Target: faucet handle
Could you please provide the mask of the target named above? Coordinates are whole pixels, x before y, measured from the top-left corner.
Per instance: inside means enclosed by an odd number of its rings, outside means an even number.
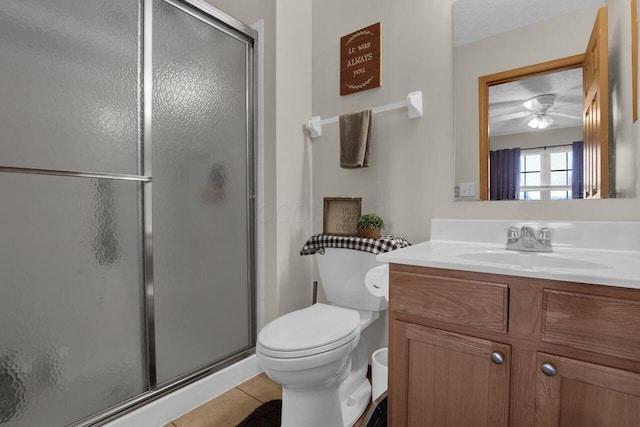
[[[518,228],[512,226],[508,228],[507,235],[508,239],[510,240],[519,238],[519,232]]]
[[[516,243],[518,241],[519,237],[519,230],[515,227],[509,227],[508,231],[507,232],[507,245],[511,245]]]
[[[550,243],[551,241],[551,231],[548,227],[544,227],[539,230],[538,236],[538,240],[542,243]]]

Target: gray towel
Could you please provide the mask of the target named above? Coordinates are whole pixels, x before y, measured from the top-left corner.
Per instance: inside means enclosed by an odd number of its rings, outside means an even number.
[[[369,146],[372,118],[372,111],[369,109],[360,112],[340,115],[339,119],[340,129],[340,166],[343,168],[358,168],[370,166],[369,155]]]

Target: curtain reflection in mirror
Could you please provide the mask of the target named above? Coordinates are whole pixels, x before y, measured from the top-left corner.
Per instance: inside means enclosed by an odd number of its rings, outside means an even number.
[[[520,192],[520,158],[521,148],[514,148],[512,149],[506,149],[490,151],[490,200],[518,200]]]
[[[572,180],[571,184],[572,188],[572,199],[582,199],[584,192],[583,166],[584,152],[584,145],[583,141],[577,141],[572,143],[572,151],[573,165]]]

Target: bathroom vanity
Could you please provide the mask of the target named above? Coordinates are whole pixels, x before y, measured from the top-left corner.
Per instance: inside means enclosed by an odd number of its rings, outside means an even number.
[[[413,426],[639,426],[640,420],[640,253],[635,246],[640,245],[640,225],[633,223],[613,223],[613,229],[626,232],[626,239],[600,236],[605,223],[545,223],[558,238],[553,254],[545,254],[504,251],[504,244],[495,242],[492,231],[503,241],[511,221],[483,221],[478,233],[465,221],[433,220],[431,241],[379,256],[377,260],[390,262],[389,414],[392,427]]]

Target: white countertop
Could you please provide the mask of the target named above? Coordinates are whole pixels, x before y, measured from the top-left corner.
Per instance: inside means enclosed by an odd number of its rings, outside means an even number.
[[[432,234],[436,239],[391,252],[378,255],[376,260],[383,262],[517,276],[614,286],[640,289],[640,223],[539,223],[508,221],[483,221],[433,220],[432,225]],[[556,232],[559,242],[554,244],[553,253],[523,252],[505,250],[505,243],[496,243],[494,235],[506,242],[506,230],[511,225],[518,225],[549,226],[553,231],[565,228],[571,232]],[[492,240],[467,237],[475,227],[483,231],[479,234],[490,236]],[[602,235],[604,231],[610,234],[615,234],[610,238]],[[467,238],[472,241],[462,241]]]

